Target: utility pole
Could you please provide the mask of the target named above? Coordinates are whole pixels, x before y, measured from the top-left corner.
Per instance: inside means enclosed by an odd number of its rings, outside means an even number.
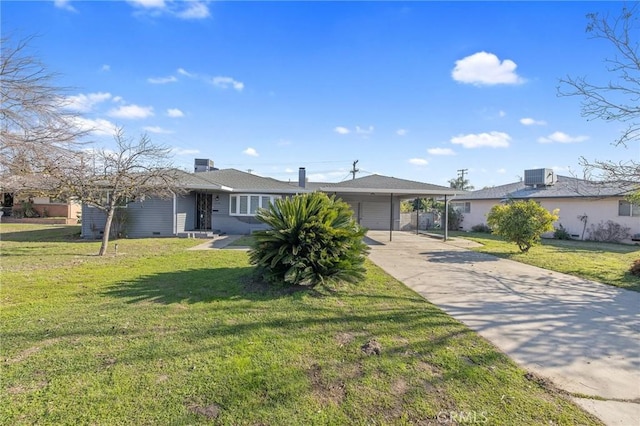
[[[359,172],[359,169],[356,168],[356,166],[359,160],[355,160],[353,163],[353,166],[351,171],[349,172],[353,175],[352,180],[355,180],[356,173]]]
[[[457,171],[459,175],[459,186],[461,186],[457,189],[461,189],[464,190],[464,182],[465,182],[464,178],[465,174],[468,170],[469,169],[459,169]]]

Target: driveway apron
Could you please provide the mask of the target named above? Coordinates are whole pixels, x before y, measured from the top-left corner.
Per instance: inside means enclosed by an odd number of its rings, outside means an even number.
[[[572,398],[581,406],[611,425],[640,425],[640,293],[625,290],[492,256],[474,252],[463,247],[464,241],[443,241],[426,236],[397,231],[389,242],[389,232],[371,231],[367,234],[371,248],[370,259],[391,275],[490,341],[526,369],[551,380],[557,387],[573,394],[598,398]]]

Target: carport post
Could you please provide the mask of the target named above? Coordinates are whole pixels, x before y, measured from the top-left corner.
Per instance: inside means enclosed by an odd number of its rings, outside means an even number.
[[[447,241],[448,237],[448,201],[447,196],[445,193],[444,199],[445,203],[444,208],[444,228],[443,241]]]
[[[417,198],[418,202],[416,206],[414,207],[417,207],[416,212],[416,234],[419,235],[419,216],[421,201],[421,199]]]
[[[390,231],[389,237],[389,241],[392,241],[393,220],[393,193],[391,193],[390,196],[390,226],[389,233]]]

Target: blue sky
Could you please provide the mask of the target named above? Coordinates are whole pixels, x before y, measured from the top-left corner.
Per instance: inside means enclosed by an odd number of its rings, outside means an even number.
[[[110,147],[113,126],[122,126],[132,138],[146,131],[154,142],[173,147],[175,165],[191,170],[194,158],[211,158],[219,168],[231,167],[281,179],[296,180],[298,167],[305,167],[311,180],[340,181],[350,177],[351,162],[358,159],[359,176],[374,173],[444,185],[462,169],[468,169],[467,176],[476,189],[515,181],[529,168],[554,167],[560,175],[582,174],[578,158],[619,160],[640,159],[640,147],[612,147],[623,125],[585,120],[580,114],[580,98],[557,97],[558,79],[567,75],[585,76],[597,83],[609,80],[603,60],[614,53],[605,41],[589,39],[585,29],[587,12],[618,13],[623,3],[607,2],[213,2],[154,0],[125,1],[4,1],[0,4],[2,35],[20,39],[37,33],[30,50],[60,76],[58,83],[72,88],[68,94],[69,107],[83,114],[82,125],[93,128],[92,139],[96,145]]]

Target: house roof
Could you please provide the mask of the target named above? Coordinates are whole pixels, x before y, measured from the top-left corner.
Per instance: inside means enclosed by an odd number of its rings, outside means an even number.
[[[211,171],[192,173],[185,173],[181,180],[185,188],[190,189],[211,190],[231,192],[292,193],[309,192],[317,190],[325,192],[348,193],[361,193],[407,195],[406,197],[461,194],[465,192],[442,186],[378,175],[372,175],[342,182],[336,183],[306,182],[305,188],[298,187],[297,182],[284,182],[272,178],[255,175],[234,169],[223,169]]]
[[[279,181],[273,178],[263,177],[234,169],[224,169],[204,172],[200,172],[189,174],[194,178],[190,181],[185,181],[185,187],[192,189],[204,189],[219,190],[229,192],[250,192],[273,193],[291,193],[308,192],[309,190],[298,187],[294,187],[286,182]],[[202,182],[206,183],[202,186],[198,186]]]
[[[517,182],[485,189],[475,191],[458,196],[455,200],[482,200],[521,199],[558,198],[596,197],[605,197],[620,196],[628,194],[631,188],[627,185],[607,182],[596,182],[564,176],[557,176],[557,181],[553,185],[536,187],[530,186],[525,186],[524,182]]]
[[[378,175],[372,175],[336,183],[332,183],[320,184],[319,189],[325,192],[350,193],[361,193],[388,194],[414,196],[426,195],[452,195],[465,193],[465,191],[457,190],[452,188],[420,182]]]

